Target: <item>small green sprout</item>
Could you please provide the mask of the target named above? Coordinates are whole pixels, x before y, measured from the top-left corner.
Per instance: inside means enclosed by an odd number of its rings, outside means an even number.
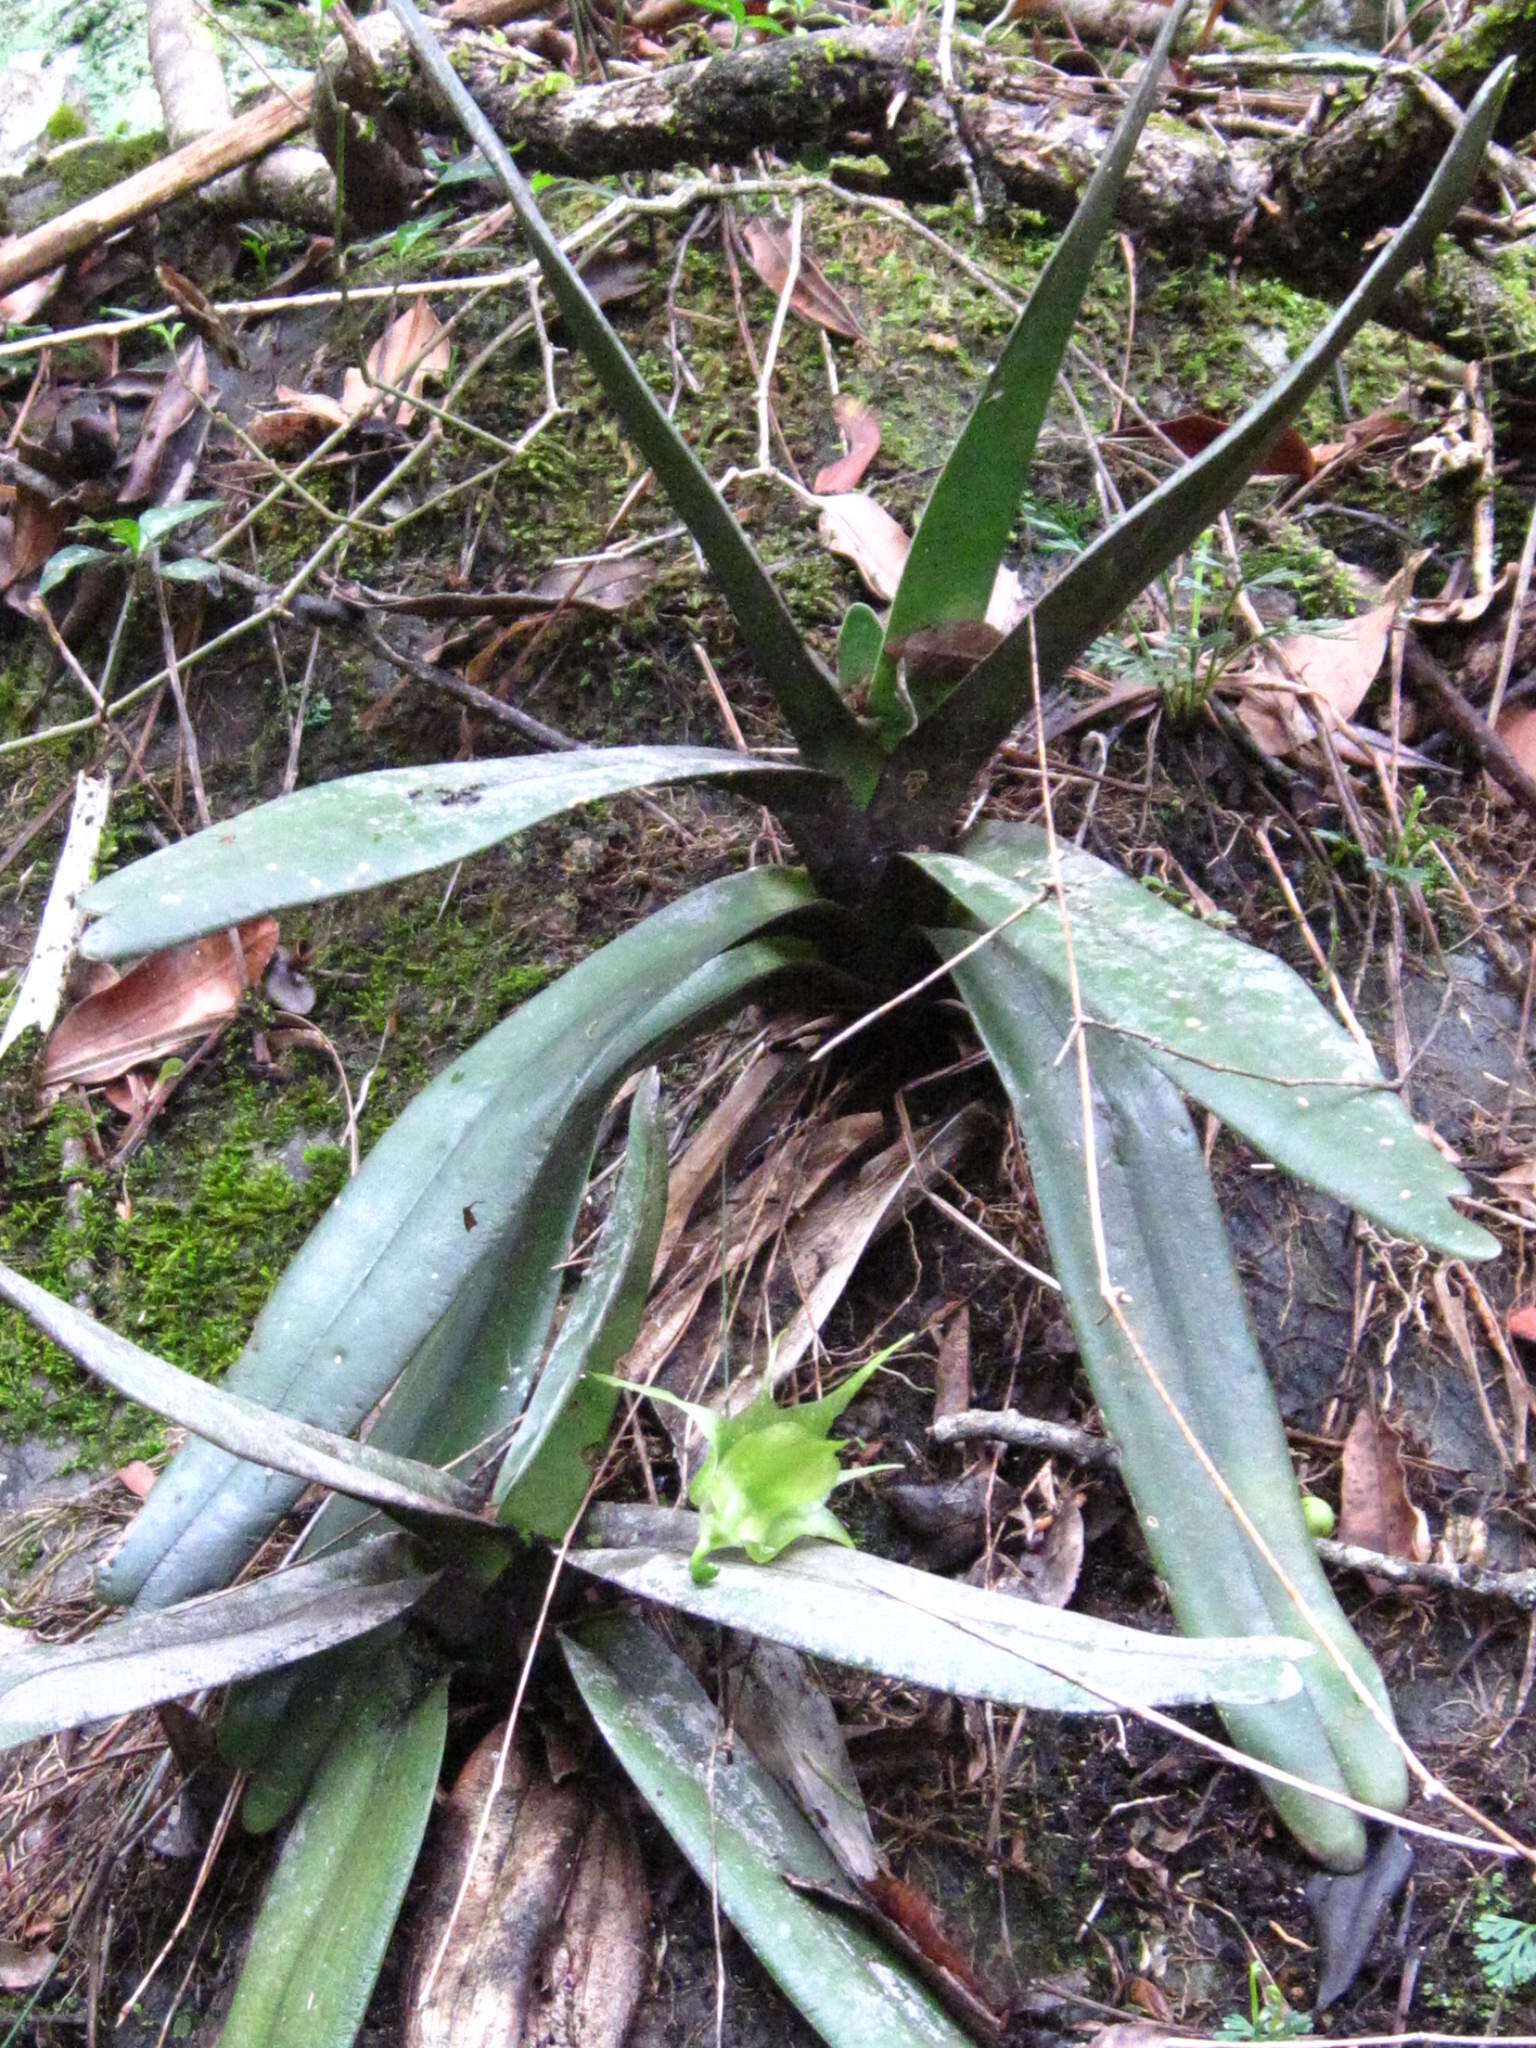
[[[1250,2010],[1248,2015],[1228,2014],[1217,2028],[1217,2039],[1227,2041],[1263,2042],[1289,2040],[1312,2033],[1312,2021],[1309,2015],[1295,2012],[1288,2004],[1278,1986],[1260,1961],[1252,1961],[1249,1967]]]
[[[688,1498],[700,1514],[700,1535],[690,1563],[694,1582],[708,1585],[718,1574],[708,1559],[717,1550],[740,1549],[755,1563],[768,1563],[799,1538],[814,1538],[853,1547],[852,1540],[826,1504],[831,1492],[850,1481],[897,1468],[889,1464],[844,1472],[839,1463],[840,1444],[828,1440],[831,1425],[900,1344],[882,1350],[832,1393],[817,1400],[781,1409],[766,1386],[738,1415],[725,1416],[656,1388],[646,1389],[651,1399],[683,1410],[709,1443],[709,1454],[689,1485]],[[637,1392],[632,1383],[594,1375],[626,1392]]]

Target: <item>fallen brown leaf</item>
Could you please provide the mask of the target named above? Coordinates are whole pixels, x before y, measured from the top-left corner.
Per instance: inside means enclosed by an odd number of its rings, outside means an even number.
[[[0,1939],[0,1991],[21,1992],[34,1989],[48,1979],[58,1960],[57,1954],[46,1948],[29,1949],[14,1940]]]
[[[267,916],[240,927],[238,957],[227,933],[212,934],[145,959],[122,978],[73,1006],[50,1035],[44,1055],[42,1083],[51,1088],[74,1082],[93,1084],[114,1080],[138,1066],[152,1064],[201,1037],[236,1013],[246,988],[258,985],[275,949],[279,932],[276,920]]]
[[[1502,708],[1494,730],[1527,775],[1536,776],[1536,705],[1521,704]],[[1502,808],[1513,802],[1505,791],[1485,775],[1484,791],[1491,803]]]
[[[844,492],[823,499],[817,532],[828,549],[851,560],[870,593],[880,602],[888,604],[894,596],[911,542],[900,524],[866,493]]]
[[[651,586],[657,574],[654,558],[647,554],[601,555],[583,560],[557,563],[540,575],[531,586],[532,595],[545,599],[564,600],[613,613],[622,612]]]
[[[648,1902],[638,1851],[614,1814],[592,1813],[586,1796],[573,1781],[552,1786],[514,1749],[495,1799],[490,1798],[504,1727],[497,1727],[482,1740],[457,1778],[428,1842],[428,1886],[410,1934],[404,2048],[620,2048],[643,1983]],[[462,1885],[464,1895],[440,1969],[431,1972]],[[469,1863],[483,1814],[486,1824],[478,1855]]]
[[[123,1487],[141,1501],[146,1499],[156,1483],[157,1475],[154,1468],[145,1461],[139,1460],[130,1463],[119,1469],[114,1476]]]
[[[1188,460],[1200,453],[1226,432],[1230,423],[1218,417],[1192,411],[1161,422],[1127,424],[1109,438],[1111,442],[1165,438]],[[1293,427],[1283,428],[1252,473],[1264,477],[1286,476],[1309,482],[1318,464],[1311,448]]]
[[[155,279],[182,313],[187,323],[225,364],[233,368],[243,369],[248,365],[245,353],[229,321],[217,312],[199,287],[189,278],[165,262],[155,265]]]
[[[1380,670],[1398,608],[1395,596],[1333,631],[1293,633],[1263,644],[1256,667],[1243,678],[1244,692],[1236,707],[1238,718],[1264,753],[1282,759],[1317,739],[1317,716],[1326,716],[1332,728],[1352,719]]]
[[[970,1323],[969,1305],[962,1303],[946,1325],[939,1342],[936,1370],[936,1388],[933,1415],[935,1421],[964,1411],[971,1405]]]
[[[798,1801],[846,1874],[863,1883],[874,1878],[881,1865],[867,1811],[852,1768],[835,1709],[808,1662],[792,1649],[761,1641],[755,1643],[737,1680],[733,1696],[733,1725],[761,1763]]]
[[[353,366],[345,374],[340,400],[341,413],[350,418],[372,407],[379,395],[372,380],[406,391],[408,399],[386,401],[380,412],[403,430],[415,418],[415,408],[408,400],[421,397],[428,376],[441,380],[448,372],[451,356],[449,335],[424,298],[418,298],[394,320],[366,356],[367,375]]]
[[[8,546],[0,563],[0,592],[34,576],[57,548],[72,515],[63,498],[52,502],[24,485],[17,485],[15,495]]]
[[[207,396],[211,386],[202,339],[194,339],[179,357],[174,373],[168,375],[145,415],[129,466],[118,494],[118,504],[129,505],[160,500],[161,465],[171,442],[198,410],[198,400]]]
[[[863,340],[863,331],[849,306],[831,285],[802,240],[800,269],[790,301],[791,310],[802,319],[849,340]],[[751,268],[775,296],[781,294],[789,272],[790,236],[787,226],[761,215],[749,221],[740,234]]]
[[[1425,1513],[1413,1504],[1408,1493],[1401,1434],[1389,1420],[1362,1409],[1349,1430],[1342,1453],[1340,1540],[1393,1557],[1421,1561],[1428,1558],[1432,1547]],[[1389,1590],[1383,1581],[1371,1580],[1374,1590]]]
[[[848,453],[819,470],[811,488],[818,495],[847,493],[856,489],[879,450],[881,443],[879,421],[862,402],[846,393],[840,392],[833,399],[834,416],[848,443]]]
[[[62,265],[0,297],[0,326],[24,325],[32,321],[48,303],[63,280],[67,266]]]

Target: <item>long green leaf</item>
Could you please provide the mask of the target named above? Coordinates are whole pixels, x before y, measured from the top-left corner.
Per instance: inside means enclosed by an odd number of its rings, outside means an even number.
[[[619,1617],[562,1640],[566,1660],[601,1733],[637,1788],[768,1972],[831,2048],[972,2048],[969,2038],[948,2018],[927,1990],[875,1936],[851,1918],[794,1889],[786,1879],[848,1896],[847,1880],[801,1813],[739,1738],[728,1743],[714,1708],[684,1665],[643,1623]]]
[[[501,183],[546,283],[602,388],[718,578],[747,645],[811,766],[836,774],[861,801],[872,790],[879,763],[878,746],[844,704],[833,677],[803,641],[777,589],[706,471],[668,416],[540,214],[531,190],[411,0],[388,0],[420,65]]]
[[[1108,1268],[1138,1342],[1204,1448],[1308,1604],[1304,1618],[1246,1538],[1103,1303],[1090,1218],[1080,1091],[1075,1058],[1059,1059],[1071,1015],[1064,999],[1029,965],[993,946],[956,965],[953,975],[1014,1104],[1048,1241],[1096,1402],[1120,1450],[1123,1474],[1180,1625],[1193,1637],[1283,1631],[1332,1643],[1390,1716],[1380,1676],[1340,1610],[1306,1530],[1281,1419],[1252,1331],[1197,1138],[1176,1089],[1132,1045],[1092,1035],[1095,1152]],[[1222,1709],[1235,1739],[1250,1753],[1314,1783],[1396,1812],[1407,1800],[1402,1756],[1322,1650],[1301,1666],[1304,1694],[1280,1705]],[[1322,1862],[1357,1868],[1365,1851],[1361,1822],[1345,1809],[1274,1784],[1265,1786],[1286,1822]]]
[[[349,2048],[361,2024],[427,1827],[446,1740],[447,1684],[440,1680],[424,1690],[405,1652],[399,1649],[381,1661],[371,1690],[355,1704],[334,1739],[270,1878],[219,2048]]]
[[[1150,1057],[1182,1090],[1241,1132],[1267,1157],[1399,1234],[1457,1258],[1478,1260],[1499,1250],[1487,1232],[1449,1206],[1468,1184],[1414,1123],[1370,1056],[1347,1034],[1303,980],[1281,960],[1173,907],[1116,869],[1072,847],[1061,849],[1064,891],[1086,1015],[1108,1030],[1092,1034],[1095,1048],[1111,1032],[1134,1034]],[[1066,989],[1067,966],[1060,908],[1050,888],[1045,836],[1038,828],[1001,825],[973,834],[960,856],[919,855],[916,862],[986,929],[1016,917],[993,941]]]
[[[816,780],[782,764],[703,748],[637,746],[383,770],[321,783],[253,808],[146,857],[93,885],[81,899],[92,920],[81,943],[90,958],[113,959],[159,950],[195,936],[232,927],[258,914],[368,890],[470,857],[552,816],[607,796],[669,783],[722,781],[785,787]]]
[[[563,1324],[493,1488],[492,1501],[501,1519],[527,1534],[562,1540],[581,1504],[592,1476],[585,1459],[606,1438],[619,1394],[590,1375],[609,1373],[635,1340],[649,1287],[667,1204],[667,1140],[658,1077],[653,1068],[643,1079],[632,1106],[624,1168],[592,1262]]]
[[[761,870],[703,887],[598,951],[488,1034],[418,1095],[370,1154],[282,1277],[225,1384],[237,1394],[339,1433],[351,1433],[429,1342],[470,1346],[489,1313],[544,1328],[534,1310],[553,1309],[564,1242],[550,1249],[548,1197],[552,1164],[572,1189],[589,1158],[596,1124],[571,1115],[584,1083],[623,1033],[713,957],[814,898],[804,878],[784,870]],[[102,1578],[107,1597],[159,1605],[228,1580],[297,1497],[295,1483],[193,1442],[180,1452],[139,1514]],[[376,1446],[442,1465],[447,1459],[392,1439],[391,1426],[403,1387],[372,1434]],[[505,1353],[485,1365],[495,1387],[505,1379]],[[540,1255],[508,1265],[531,1241]],[[441,1373],[427,1399],[441,1398]]]
[[[930,496],[913,537],[885,627],[884,650],[912,634],[952,621],[983,620],[1020,504],[1046,410],[1131,158],[1158,95],[1164,69],[1191,0],[1175,1],[1077,208],[1037,282]],[[896,661],[883,650],[870,693],[870,707],[890,744],[904,736],[911,720],[896,690]],[[919,678],[910,685],[911,708],[921,719],[932,706]]]
[[[1471,192],[1515,68],[1511,58],[1496,70],[1476,97],[1411,216],[1308,348],[1266,394],[1195,460],[1185,464],[1096,539],[1033,608],[1033,640],[1042,688],[1054,687],[1098,635],[1110,628],[1133,598],[1182,553],[1225,507],[1355,334],[1380,307],[1412,266],[1426,256]],[[1032,696],[1032,646],[1028,619],[956,686],[942,716],[927,723],[900,746],[887,773],[894,788],[914,774],[927,774],[958,796],[1028,707]]]
[[[583,1535],[599,1548],[572,1548],[569,1562],[629,1593],[860,1670],[958,1695],[1041,1711],[1080,1714],[1212,1701],[1251,1706],[1291,1698],[1301,1689],[1293,1658],[1308,1659],[1312,1648],[1295,1635],[1193,1642],[1154,1634],[970,1586],[874,1556],[824,1543],[801,1543],[765,1566],[717,1553],[718,1578],[701,1586],[691,1576],[687,1559],[699,1532],[697,1515],[603,1505],[590,1513]]]
[[[413,1607],[433,1584],[433,1575],[419,1570],[404,1539],[387,1536],[353,1548],[342,1558],[326,1558],[284,1570],[256,1582],[164,1610],[129,1617],[70,1643],[29,1648],[0,1659],[0,1748],[122,1714],[294,1662],[370,1631]]]
[[[415,1460],[404,1459],[298,1421],[177,1369],[0,1263],[0,1295],[87,1370],[120,1393],[230,1453],[385,1509],[432,1521],[440,1518],[485,1528],[473,1491],[449,1474]]]
[[[549,1260],[548,1285],[534,1317],[515,1305],[505,1317],[494,1299],[490,1314],[458,1361],[452,1347],[431,1343],[408,1365],[371,1439],[394,1451],[443,1466],[497,1437],[520,1414],[533,1383],[559,1290],[558,1263],[566,1254],[582,1187],[567,1182],[568,1210],[544,1199],[542,1179],[530,1207],[530,1222],[560,1243]],[[700,968],[636,1019],[585,1078],[569,1103],[561,1137],[565,1146],[590,1161],[602,1108],[625,1075],[703,1029],[791,966],[800,971],[810,962],[790,941],[763,940],[736,947]],[[332,1543],[359,1521],[360,1511],[349,1501],[334,1497],[317,1520],[310,1540],[317,1546]],[[500,1570],[504,1533],[488,1558],[490,1571]],[[556,1185],[563,1177],[563,1160],[551,1160]],[[531,1298],[525,1281],[518,1283],[524,1300]]]

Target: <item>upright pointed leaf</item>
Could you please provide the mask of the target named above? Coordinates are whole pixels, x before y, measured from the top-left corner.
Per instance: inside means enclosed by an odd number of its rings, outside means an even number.
[[[300,1660],[370,1631],[413,1607],[432,1585],[434,1575],[419,1570],[404,1539],[386,1536],[352,1548],[344,1557],[318,1559],[231,1590],[110,1624],[72,1642],[34,1646],[0,1659],[0,1748],[122,1714]]]
[[[269,1880],[219,2048],[350,2048],[364,2016],[425,1833],[447,1736],[447,1682],[422,1683],[404,1648],[382,1658],[371,1688],[352,1708],[335,1737]]]
[[[111,959],[155,951],[200,934],[223,930],[255,914],[368,890],[470,857],[552,816],[609,795],[676,782],[735,781],[757,788],[807,779],[786,765],[703,748],[636,746],[382,770],[321,783],[246,810],[102,879],[82,899],[92,921],[82,943],[90,958]]]
[[[1041,425],[1131,158],[1157,97],[1167,61],[1190,1],[1176,0],[1067,228],[1030,296],[922,512],[887,621],[884,646],[950,621],[984,620],[999,567],[1019,509]],[[886,652],[876,673],[869,704],[891,742],[902,737],[910,722],[895,690],[895,660]],[[920,684],[912,684],[911,704],[920,719],[932,707]]]
[[[1053,687],[1098,635],[1110,627],[1133,598],[1182,553],[1224,508],[1356,333],[1374,315],[1410,268],[1426,255],[1471,192],[1515,68],[1510,58],[1490,77],[1471,105],[1414,212],[1316,338],[1268,392],[1195,460],[1181,467],[1092,543],[1033,607],[1034,641],[1042,687]],[[958,798],[975,773],[1029,706],[1032,694],[1030,625],[1028,619],[956,686],[942,718],[934,718],[900,746],[888,772],[895,787],[914,774],[927,773]]]
[[[403,1459],[292,1419],[173,1367],[0,1263],[0,1298],[8,1301],[87,1370],[120,1393],[230,1453],[383,1508],[386,1512],[483,1526],[472,1491],[451,1475],[418,1461]]]
[[[859,1899],[800,1811],[739,1740],[725,1744],[715,1709],[681,1661],[641,1621],[619,1617],[563,1639],[565,1658],[600,1731],[638,1789],[774,1980],[833,2048],[971,2048],[970,2041],[907,1968],[862,1925],[792,1887],[786,1878]]]
[[[593,1509],[582,1531],[590,1547],[572,1548],[570,1563],[624,1591],[852,1668],[962,1696],[1049,1712],[1083,1714],[1210,1701],[1252,1706],[1293,1697],[1301,1687],[1294,1661],[1312,1654],[1297,1632],[1194,1642],[1150,1633],[967,1585],[871,1555],[821,1543],[800,1543],[766,1565],[717,1552],[718,1577],[701,1586],[691,1575],[687,1560],[699,1533],[695,1514],[605,1505]]]
[[[554,1304],[552,1265],[565,1248],[548,1249],[548,1173],[558,1159],[568,1192],[588,1159],[596,1123],[573,1120],[572,1109],[622,1033],[704,964],[765,925],[812,900],[804,879],[782,870],[762,870],[706,886],[593,954],[456,1060],[410,1106],[382,1138],[284,1274],[225,1384],[237,1394],[339,1433],[351,1432],[444,1327],[457,1346],[470,1345],[497,1299],[515,1324],[539,1324],[528,1302]],[[134,1522],[102,1579],[109,1598],[161,1604],[228,1580],[297,1497],[295,1484],[194,1442],[179,1453]],[[403,1387],[372,1436],[376,1446],[441,1464],[446,1460],[392,1439],[390,1427]],[[530,1232],[539,1256],[508,1270]]]
[[[646,1074],[632,1104],[625,1164],[593,1260],[563,1324],[495,1483],[491,1499],[501,1518],[524,1533],[562,1540],[584,1497],[591,1475],[585,1460],[606,1438],[619,1394],[591,1375],[609,1373],[634,1341],[649,1287],[667,1204],[667,1134],[655,1069]]]
[[[1380,1675],[1343,1616],[1306,1529],[1280,1415],[1253,1337],[1200,1147],[1177,1091],[1134,1046],[1095,1034],[1091,1045],[1094,1139],[1108,1270],[1139,1344],[1200,1442],[1307,1603],[1304,1617],[1244,1534],[1103,1302],[1090,1214],[1076,1058],[1059,1059],[1070,1021],[1069,1005],[1036,971],[1001,948],[990,947],[955,965],[955,979],[1011,1098],[1025,1143],[1036,1199],[1095,1399],[1120,1450],[1121,1466],[1153,1558],[1183,1630],[1196,1637],[1281,1631],[1333,1645],[1391,1717]],[[1250,1753],[1323,1787],[1398,1812],[1407,1799],[1402,1756],[1322,1648],[1300,1667],[1304,1693],[1279,1705],[1221,1709],[1237,1742]],[[1360,1821],[1345,1809],[1269,1782],[1266,1789],[1289,1826],[1320,1860],[1339,1868],[1358,1867],[1366,1847]]]
[[[832,676],[804,643],[781,596],[709,476],[676,428],[545,223],[529,187],[411,0],[388,0],[421,67],[500,181],[553,297],[609,400],[719,580],[750,651],[811,766],[836,774],[858,795],[868,797],[878,768],[878,748],[842,701]]]
[[[1499,1249],[1488,1233],[1449,1205],[1468,1190],[1463,1178],[1418,1129],[1368,1053],[1348,1035],[1304,981],[1281,960],[1175,908],[1108,864],[1069,846],[1062,849],[1063,883],[1085,1012],[1096,1023],[1130,1034],[1180,1089],[1244,1134],[1264,1155],[1394,1231],[1454,1257],[1480,1260]],[[1015,917],[993,942],[1038,970],[1060,991],[1068,985],[1061,912],[1050,886],[1044,833],[1005,823],[971,835],[961,855],[917,855],[918,864],[987,929]]]

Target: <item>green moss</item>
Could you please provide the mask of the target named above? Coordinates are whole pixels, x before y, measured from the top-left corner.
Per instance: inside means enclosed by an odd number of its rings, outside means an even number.
[[[78,108],[68,102],[60,104],[45,125],[44,134],[49,143],[57,145],[83,137],[88,132],[86,120]]]

